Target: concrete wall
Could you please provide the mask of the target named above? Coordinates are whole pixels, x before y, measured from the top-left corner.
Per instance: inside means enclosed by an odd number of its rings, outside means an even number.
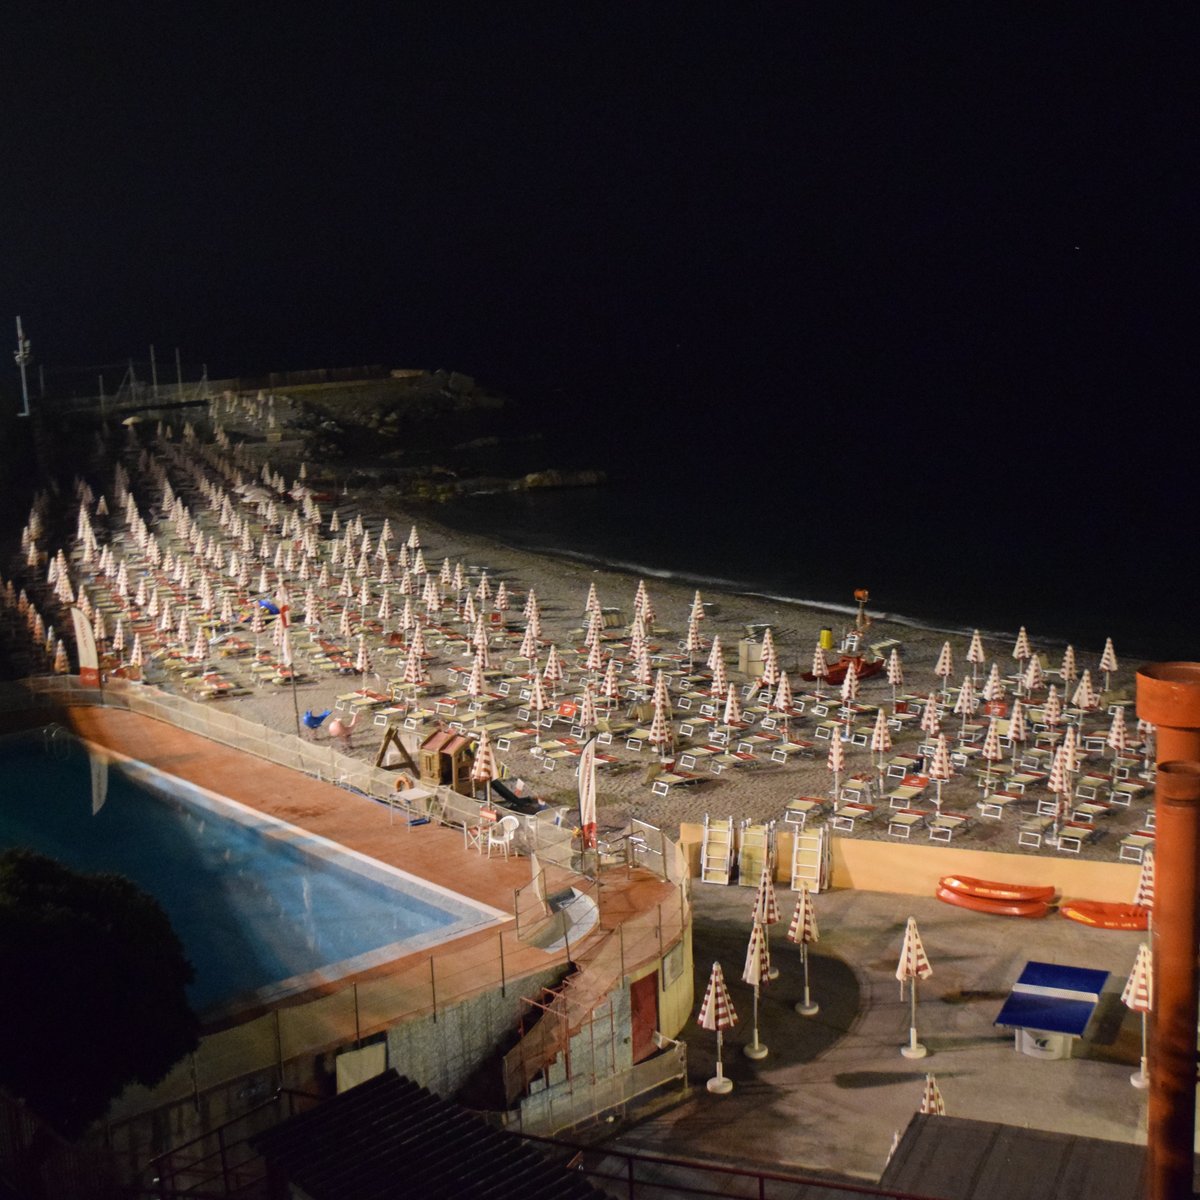
[[[539,996],[542,987],[556,984],[564,973],[561,967],[509,984],[507,997],[497,990],[439,1010],[435,1021],[431,1015],[391,1026],[387,1032],[388,1064],[437,1094],[452,1097],[481,1063],[497,1052],[504,1038],[513,1031],[524,1007],[522,996]]]
[[[1137,864],[1094,860],[1050,854],[1024,854],[974,850],[962,846],[832,837],[832,887],[929,896],[935,893],[938,879],[950,873],[1015,883],[1055,886],[1064,898],[1080,898],[1119,903],[1131,903],[1140,870]],[[681,825],[680,842],[693,876],[698,875],[703,826],[696,824]],[[790,879],[792,835],[782,830],[777,835],[777,881],[785,883]]]

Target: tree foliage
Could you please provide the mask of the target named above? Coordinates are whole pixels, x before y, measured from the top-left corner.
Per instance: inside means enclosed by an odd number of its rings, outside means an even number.
[[[185,989],[195,972],[159,903],[120,875],[78,873],[49,858],[24,850],[11,850],[0,856],[0,1082],[69,1138],[80,1135],[130,1082],[153,1086],[197,1043],[199,1022],[187,1003]]]

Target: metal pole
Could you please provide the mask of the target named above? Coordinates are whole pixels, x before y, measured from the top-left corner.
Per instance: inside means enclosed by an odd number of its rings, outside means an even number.
[[[23,411],[17,415],[27,418],[30,414],[26,369],[30,356],[30,344],[28,339],[24,337],[21,318],[18,314],[16,318],[17,342],[17,349],[14,356],[20,370],[23,402]]]
[[[177,346],[175,349],[175,358],[177,381],[177,398],[182,400],[183,396],[183,385],[181,365],[180,351]]]
[[[504,948],[503,931],[498,932],[499,952],[501,975],[501,989],[502,997],[506,997],[506,978],[504,952]]]
[[[436,993],[435,960],[431,954],[429,961],[430,967],[431,994],[433,1013],[433,1019],[436,1024],[437,1021],[437,1000]]]
[[[151,343],[149,350],[152,385],[152,395],[156,400],[158,396],[158,381],[155,351],[155,347]]]
[[[360,1021],[360,1015],[358,993],[358,983],[355,981],[352,988],[353,994],[354,1017],[355,1029],[355,1043],[356,1049],[359,1048],[361,1042]]]

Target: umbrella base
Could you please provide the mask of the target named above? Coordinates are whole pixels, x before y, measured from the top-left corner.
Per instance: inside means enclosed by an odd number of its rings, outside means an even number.
[[[1130,1075],[1130,1082],[1133,1087],[1140,1090],[1148,1088],[1150,1082],[1148,1075],[1144,1071],[1140,1070]]]
[[[815,1016],[820,1010],[820,1006],[815,1002],[797,1002],[794,1007],[797,1014],[804,1016]]]
[[[765,1058],[769,1053],[769,1047],[756,1041],[744,1047],[744,1053],[746,1057],[755,1060],[759,1060]]]
[[[769,970],[766,977],[769,980],[773,981],[779,978],[780,974],[780,970],[778,967],[772,966]]]
[[[923,1044],[917,1043],[909,1043],[901,1047],[900,1053],[905,1057],[912,1059],[919,1059],[925,1057],[928,1053],[927,1049]]]
[[[706,1087],[710,1093],[719,1094],[727,1094],[733,1090],[733,1081],[723,1076],[715,1076],[707,1081]]]

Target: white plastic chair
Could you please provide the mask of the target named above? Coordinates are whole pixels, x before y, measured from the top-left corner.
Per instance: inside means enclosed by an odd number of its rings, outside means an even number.
[[[509,857],[510,850],[515,836],[520,826],[519,818],[512,815],[506,815],[494,826],[487,830],[487,840],[486,844],[488,857],[492,856],[493,849],[498,847],[503,850],[505,860]]]

